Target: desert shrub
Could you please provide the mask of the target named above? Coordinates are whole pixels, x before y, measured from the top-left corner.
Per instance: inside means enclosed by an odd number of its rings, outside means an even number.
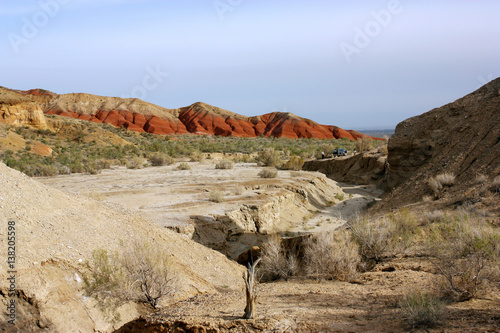
[[[378,152],[385,156],[386,155],[388,155],[388,148],[387,144],[385,144],[378,147]]]
[[[113,299],[117,305],[124,301],[133,301],[146,303],[156,308],[159,301],[175,292],[175,275],[168,257],[162,250],[150,243],[137,241],[131,243],[130,247],[124,250],[120,255],[116,254],[111,256],[103,249],[93,250],[91,262],[87,263],[89,272],[83,276],[85,293],[105,302]]]
[[[178,170],[190,170],[191,168],[189,164],[185,162],[183,162],[179,164],[176,168]]]
[[[436,178],[433,177],[429,179],[428,184],[430,188],[435,195],[437,195],[442,189],[443,188],[441,184]]]
[[[225,196],[223,191],[215,190],[216,191],[211,191],[209,194],[209,201],[214,202],[220,203],[225,201]]]
[[[128,169],[140,169],[142,168],[144,164],[144,160],[142,157],[134,156],[133,158],[128,161],[127,166]]]
[[[127,281],[126,285],[129,298],[133,300],[149,304],[155,309],[162,298],[172,295],[175,292],[176,278],[170,261],[168,255],[157,246],[147,242],[134,242],[131,247],[122,254],[120,262]]]
[[[216,162],[215,168],[218,169],[232,169],[233,167],[233,162],[231,161],[221,161],[217,163]]]
[[[305,162],[303,158],[295,155],[294,155],[290,157],[290,158],[281,168],[285,170],[291,170],[298,171],[302,170],[304,163]]]
[[[98,161],[94,160],[87,160],[83,162],[83,172],[89,174],[98,174],[102,171],[102,167],[101,165]]]
[[[496,176],[489,186],[488,190],[493,193],[498,194],[500,194],[500,176]]]
[[[389,246],[386,250],[386,255],[395,255],[401,253],[403,253],[412,245],[415,238],[415,234],[419,225],[416,217],[407,209],[402,209],[394,213],[390,213],[386,215],[387,222],[393,227],[390,228],[392,236],[389,242]]]
[[[259,274],[263,280],[270,280],[285,279],[286,281],[292,276],[296,274],[298,270],[298,261],[295,255],[290,253],[288,255],[282,245],[282,238],[278,235],[272,235],[267,242],[262,245],[261,263],[259,269]]]
[[[481,184],[486,183],[488,181],[488,177],[486,175],[482,174],[477,174],[476,177],[476,183]]]
[[[59,166],[58,173],[62,175],[66,174],[70,174],[71,173],[71,169],[67,166],[65,165],[61,165],[63,166]]]
[[[475,297],[478,290],[484,279],[489,278],[495,279],[495,276],[488,276],[488,272],[495,272],[490,268],[498,266],[500,255],[500,232],[487,225],[483,225],[478,221],[471,221],[468,216],[464,215],[453,218],[449,217],[441,220],[431,226],[431,233],[427,243],[430,259],[444,281],[442,290],[445,295],[455,300],[462,301]]]
[[[365,138],[358,138],[356,141],[356,151],[358,152],[362,152],[369,151],[373,146],[372,141],[374,140],[368,137],[363,137]]]
[[[262,169],[258,174],[259,177],[262,178],[276,178],[277,176],[277,170],[273,168],[264,168],[266,169]]]
[[[407,323],[413,327],[433,327],[438,325],[442,320],[445,313],[445,304],[438,299],[438,298],[428,294],[423,293],[420,291],[411,291],[404,295],[399,303],[403,316]]]
[[[335,233],[320,233],[307,240],[305,244],[304,259],[306,271],[309,276],[319,280],[322,279],[349,280],[355,276],[361,260],[358,251],[358,245],[354,242],[346,231]]]
[[[283,164],[283,161],[279,152],[274,149],[275,148],[269,147],[271,148],[267,148],[264,150],[259,152],[257,157],[256,160],[259,166],[278,167]]]
[[[203,159],[204,158],[202,153],[199,151],[195,151],[190,154],[190,161],[193,162],[201,162]]]
[[[444,173],[436,176],[436,181],[442,186],[450,186],[454,184],[455,180],[455,175],[454,175],[450,173]]]
[[[423,224],[431,223],[440,221],[442,219],[445,217],[445,213],[441,210],[434,210],[430,211],[426,211],[422,213]]]
[[[174,159],[167,154],[163,153],[154,153],[149,159],[150,162],[152,166],[157,166],[170,165],[174,163]]]
[[[385,251],[389,246],[393,232],[393,226],[387,223],[385,219],[379,219],[372,221],[365,219],[356,219],[349,223],[348,226],[351,232],[353,239],[359,244],[359,252],[363,261],[367,263],[369,269],[377,263],[381,262],[384,256]]]
[[[45,177],[54,176],[58,174],[58,168],[54,165],[39,164],[34,167],[33,171],[33,176],[38,176]]]
[[[336,193],[334,198],[337,200],[342,201],[346,198],[345,197],[343,193]]]

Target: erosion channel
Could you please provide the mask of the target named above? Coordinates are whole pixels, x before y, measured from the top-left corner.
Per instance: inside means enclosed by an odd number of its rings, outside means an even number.
[[[123,167],[115,167],[96,175],[73,174],[39,179],[42,183],[67,192],[86,195],[96,200],[106,201],[141,213],[162,226],[176,231],[206,246],[219,251],[235,260],[253,246],[259,246],[269,235],[277,233],[284,237],[295,237],[322,231],[333,230],[377,200],[381,193],[374,185],[349,185],[335,182],[319,172],[301,171],[279,171],[276,178],[260,178],[258,174],[262,169],[253,163],[236,163],[232,169],[215,169],[216,160],[205,160],[201,162],[189,162],[191,170],[177,170],[177,164],[167,166],[130,170]]]

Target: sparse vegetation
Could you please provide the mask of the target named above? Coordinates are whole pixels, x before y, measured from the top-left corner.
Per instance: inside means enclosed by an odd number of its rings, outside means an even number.
[[[429,259],[437,269],[440,275],[444,279],[443,290],[445,295],[455,300],[463,301],[474,297],[483,281],[488,275],[493,267],[498,266],[500,255],[500,233],[491,227],[476,221],[471,221],[469,216],[463,214],[453,218],[449,217],[443,218],[431,225],[431,235],[428,242]]]
[[[156,166],[173,164],[175,158],[188,158],[192,161],[201,161],[205,153],[241,154],[239,160],[249,162],[253,160],[253,155],[257,153],[256,162],[264,166],[284,167],[291,170],[299,170],[303,160],[317,156],[323,150],[328,153],[336,147],[343,147],[351,151],[355,148],[355,141],[346,139],[295,139],[259,137],[255,138],[248,138],[213,136],[179,135],[166,136],[135,132],[105,124],[96,123],[52,115],[45,116],[57,122],[57,130],[53,132],[22,127],[10,128],[32,143],[43,140],[53,149],[53,155],[44,157],[37,155],[27,148],[13,152],[0,152],[0,159],[9,166],[31,176],[54,175],[54,171],[46,172],[41,165],[51,165],[56,167],[56,174],[67,173],[68,169],[73,173],[98,173],[94,161],[106,159],[112,165],[128,165],[133,169],[139,165],[137,158],[142,158],[144,168],[144,159],[148,160],[148,165]],[[102,141],[95,137],[98,130],[109,132],[117,137],[116,143]]]
[[[146,242],[134,242],[120,254],[109,255],[107,251],[103,249],[93,250],[92,259],[88,265],[89,273],[84,276],[85,292],[89,295],[93,296],[102,302],[120,304],[126,301],[134,301],[146,303],[156,308],[160,300],[171,295],[175,292],[175,275],[172,270],[168,257],[158,247]]]

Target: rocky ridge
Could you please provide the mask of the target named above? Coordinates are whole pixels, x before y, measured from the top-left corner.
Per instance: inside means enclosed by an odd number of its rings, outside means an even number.
[[[101,123],[108,123],[118,127],[123,127],[130,130],[155,134],[183,134],[187,133],[228,136],[247,137],[267,136],[293,138],[316,138],[323,139],[334,138],[338,139],[345,138],[354,140],[367,136],[354,130],[344,130],[336,126],[321,125],[311,120],[299,117],[290,113],[275,112],[253,117],[244,116],[200,102],[195,103],[189,106],[176,109],[168,109],[134,98],[128,98],[106,97],[80,93],[64,94],[60,95],[41,89],[36,89],[25,91],[13,90],[0,87],[0,121],[14,124],[21,121],[12,118],[10,108],[26,109],[23,103],[33,103],[33,107],[37,106],[37,111],[41,110],[45,113],[71,117]],[[17,118],[22,119],[29,119],[28,113]],[[33,126],[42,126],[35,122]]]
[[[397,125],[395,133],[388,142],[388,199],[384,201],[383,207],[388,208],[420,202],[424,197],[447,200],[459,204],[466,202],[473,203],[481,198],[478,192],[485,184],[493,182],[500,173],[500,77],[473,92],[453,102],[402,122]],[[453,186],[445,186],[438,191],[433,191],[429,183],[430,179],[446,172],[454,177]]]

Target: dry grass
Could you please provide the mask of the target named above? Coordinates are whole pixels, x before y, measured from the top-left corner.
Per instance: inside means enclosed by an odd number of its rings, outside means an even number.
[[[144,165],[144,158],[136,156],[129,160],[126,165],[128,169],[141,169]]]
[[[233,169],[234,164],[233,163],[232,161],[221,161],[217,163],[216,162],[215,169]]]
[[[152,166],[157,166],[170,165],[174,163],[175,161],[173,158],[166,154],[162,153],[154,153],[149,159],[150,162]]]
[[[225,201],[225,196],[224,192],[219,190],[214,190],[216,191],[211,191],[209,194],[209,201],[213,202],[220,203]]]
[[[262,247],[262,258],[258,273],[263,280],[272,280],[283,279],[288,280],[288,278],[296,274],[298,270],[298,260],[294,254],[287,254],[285,250],[282,246],[282,238],[278,235],[272,235],[269,239]]]
[[[493,268],[498,267],[500,255],[500,232],[488,224],[467,215],[460,215],[455,217],[447,216],[430,226],[431,232],[427,241],[427,246],[429,258],[443,280],[442,293],[452,299],[462,301],[475,297],[482,284],[484,279],[498,280],[497,271]]]
[[[319,233],[306,241],[304,253],[304,258],[306,271],[309,276],[318,280],[323,279],[347,281],[351,280],[356,276],[358,267],[361,260],[359,253],[358,245],[352,241],[348,231],[342,231],[335,233],[331,232],[327,233]]]
[[[450,186],[454,184],[455,182],[455,175],[451,173],[444,173],[436,176],[436,181],[442,186]]]
[[[408,294],[404,295],[402,300],[400,301],[399,305],[402,311],[403,316],[411,327],[435,327],[443,320],[446,309],[444,303],[440,301],[435,297],[421,292],[422,291],[410,291]]]
[[[191,168],[189,164],[185,162],[183,162],[179,164],[176,168],[178,170],[190,170]]]

